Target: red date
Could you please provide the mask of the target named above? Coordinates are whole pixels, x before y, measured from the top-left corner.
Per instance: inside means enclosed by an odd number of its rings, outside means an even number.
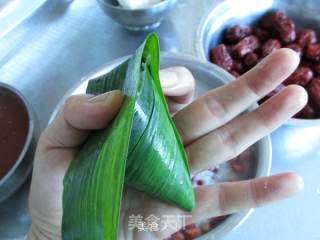
[[[251,36],[246,37],[240,41],[240,42],[235,45],[232,51],[233,56],[234,56],[237,58],[242,58],[249,53],[254,51],[259,48],[260,44],[259,39],[256,37],[251,35]]]
[[[289,19],[285,19],[287,20],[276,21],[274,26],[274,30],[277,36],[285,43],[290,43],[295,41],[296,37],[295,23],[291,20]]]
[[[266,29],[273,31],[284,43],[289,43],[293,42],[296,38],[295,24],[294,23],[286,14],[280,11],[276,11],[268,14],[264,17],[263,18],[261,22],[261,26]]]
[[[284,13],[280,11],[275,11],[277,12],[272,12],[267,14],[262,18],[261,22],[261,26],[266,29],[272,29],[275,23],[281,21],[287,20],[288,18],[288,16]]]
[[[313,44],[317,42],[317,38],[316,33],[314,30],[310,29],[301,29],[303,30],[299,31],[297,38],[297,43],[302,47],[304,47],[308,45],[309,44]]]
[[[228,52],[230,54],[234,46],[235,45],[225,45]]]
[[[306,53],[306,57],[309,59],[314,60],[320,62],[320,44],[311,44],[307,45]]]
[[[291,49],[298,53],[299,57],[302,57],[303,51],[302,47],[298,44],[292,43],[294,44],[290,44],[286,46],[286,47]]]
[[[216,227],[217,226],[223,222],[229,215],[223,215],[225,216],[214,217],[210,219],[210,223],[212,228]]]
[[[294,117],[298,118],[309,119],[314,119],[316,116],[316,112],[314,108],[309,104],[308,104]]]
[[[229,73],[231,74],[236,78],[240,77],[242,75],[240,73],[234,70],[231,70]]]
[[[245,56],[244,61],[245,66],[249,69],[256,65],[257,64],[259,60],[259,56],[255,53],[251,52],[252,53],[249,53]]]
[[[197,237],[201,236],[203,233],[201,228],[197,227],[191,227],[193,228],[189,228],[185,230],[184,229],[184,234],[187,239],[195,239]]]
[[[318,76],[320,76],[320,64],[314,64],[312,67],[313,70],[315,75]]]
[[[245,171],[244,164],[241,159],[239,154],[239,156],[236,157],[230,160],[229,161],[230,166],[233,171],[234,172],[239,174],[244,172]]]
[[[232,43],[236,43],[245,37],[251,34],[252,30],[251,27],[247,26],[244,26],[236,25],[227,29],[225,33],[225,38],[227,42]]]
[[[319,112],[320,110],[320,78],[314,78],[311,82],[307,89],[309,94],[310,100],[310,102],[314,108],[315,107]]]
[[[313,70],[314,66],[316,63],[313,61],[302,59],[302,61],[301,61],[299,66],[307,67]]]
[[[254,31],[254,35],[258,37],[261,41],[264,41],[270,38],[271,36],[269,32],[261,28],[255,28]]]
[[[210,223],[209,222],[207,223],[203,224],[202,223],[201,228],[204,233],[210,232],[208,231],[212,230],[212,227]]]
[[[261,48],[261,51],[262,57],[266,57],[267,56],[278,49],[281,48],[281,44],[280,41],[279,41],[275,39],[270,39],[264,43]]]
[[[204,181],[200,179],[196,181],[196,183],[199,187],[200,186],[204,185]]]
[[[234,61],[233,66],[233,70],[237,71],[239,73],[243,73],[244,71],[244,67],[241,61],[235,60]]]
[[[221,44],[211,50],[210,55],[211,61],[221,67],[227,71],[229,71],[232,69],[233,65],[233,61],[230,55],[227,50],[226,46],[223,44]]]
[[[184,233],[178,232],[174,234],[173,234],[170,239],[171,240],[185,240],[185,238],[183,234]]]
[[[311,69],[307,67],[299,67],[295,72],[284,81],[284,85],[298,84],[299,85],[303,86],[307,86],[313,77],[313,73]]]

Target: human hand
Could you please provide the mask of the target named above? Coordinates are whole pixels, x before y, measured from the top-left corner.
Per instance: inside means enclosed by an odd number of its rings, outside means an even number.
[[[73,96],[67,99],[62,110],[58,114],[52,123],[45,129],[40,138],[38,144],[35,157],[29,201],[29,207],[32,219],[32,225],[27,239],[61,239],[62,202],[63,184],[63,178],[69,165],[78,149],[92,130],[105,128],[119,111],[124,97],[120,91],[113,91],[95,97],[84,95]],[[188,103],[192,98],[194,90],[194,79],[190,72],[184,68],[175,67],[166,69],[160,71],[161,81],[171,114],[175,112],[184,104]]]
[[[297,56],[292,50],[278,50],[255,68],[232,83],[211,91],[174,115],[173,119],[182,137],[188,157],[192,175],[226,161],[234,157],[261,138],[275,129],[301,109],[306,104],[307,96],[302,87],[290,86],[252,112],[239,117],[235,117],[273,89],[293,72],[299,61]],[[90,130],[104,128],[113,118],[117,113],[121,105],[123,97],[119,91],[115,91],[93,98],[86,96],[75,96],[68,99],[63,109],[54,121],[43,133],[40,138],[35,159],[30,196],[30,211],[32,218],[32,227],[29,234],[29,239],[60,239],[62,212],[62,182],[65,172],[78,148],[88,135]],[[121,239],[155,239],[168,237],[172,233],[169,228],[165,231],[148,233],[129,230],[128,225],[128,216],[140,214],[144,216],[187,215],[192,215],[192,221],[198,221],[220,215],[224,215],[262,205],[291,196],[303,188],[303,182],[301,178],[291,172],[270,177],[239,182],[225,183],[195,188],[196,198],[196,207],[191,213],[187,213],[180,209],[152,198],[129,187],[124,190],[121,214],[119,235]],[[163,87],[171,110],[177,111],[177,103],[187,103],[191,98],[194,87],[194,80],[187,70],[180,68],[160,73]],[[267,183],[269,188],[263,187]],[[176,224],[182,226],[182,222]]]

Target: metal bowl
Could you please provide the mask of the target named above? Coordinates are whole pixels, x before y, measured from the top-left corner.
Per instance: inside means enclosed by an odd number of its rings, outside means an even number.
[[[231,82],[233,78],[232,76],[217,66],[207,62],[189,56],[166,53],[161,53],[161,68],[173,66],[185,66],[192,72],[196,80],[196,86],[195,97],[205,94],[209,90]],[[266,136],[250,148],[248,152],[249,164],[249,171],[244,175],[237,175],[231,174],[228,170],[228,163],[222,164],[220,167],[221,176],[220,174],[217,182],[222,181],[241,180],[266,176],[270,175],[271,163],[271,156],[272,154],[270,136]],[[85,93],[86,88],[89,80],[95,77],[97,77],[110,71],[128,58],[129,57],[124,57],[111,62],[94,71],[86,76],[64,96],[55,109],[51,117],[49,122],[51,122],[61,108],[68,97],[72,95]],[[249,216],[253,210],[236,213],[231,215],[227,218],[215,228],[198,239],[220,239],[229,232],[242,224]]]
[[[24,146],[17,160],[10,170],[0,181],[0,203],[7,199],[10,196],[21,186],[29,175],[31,171],[32,167],[32,162],[34,150],[35,143],[34,132],[34,121],[33,112],[30,105],[25,98],[19,91],[12,87],[4,83],[0,83],[0,88],[7,90],[16,96],[23,104],[28,115],[29,121],[29,127],[27,136],[25,142]]]
[[[220,43],[222,35],[225,29],[235,24],[242,24],[253,25],[267,12],[275,10],[281,10],[288,14],[296,23],[298,28],[313,27],[320,35],[320,16],[318,13],[319,10],[318,1],[310,0],[306,1],[296,0],[243,0],[239,1],[225,1],[214,8],[208,15],[204,17],[196,35],[196,47],[197,55],[204,60],[209,60],[209,50]],[[311,126],[320,126],[320,119],[311,120],[303,119],[298,119],[292,118],[285,124],[289,125],[302,127]]]
[[[127,9],[123,8],[118,4],[116,0],[97,0],[97,1],[104,12],[115,21],[119,23],[129,30],[138,31],[145,31],[154,29],[158,27],[164,18],[173,8],[178,0],[165,0],[161,2],[150,7],[139,9]]]

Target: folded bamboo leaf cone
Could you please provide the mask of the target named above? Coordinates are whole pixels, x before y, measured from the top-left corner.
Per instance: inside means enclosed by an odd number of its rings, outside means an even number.
[[[189,211],[193,209],[195,202],[195,198],[185,152],[177,131],[170,117],[165,99],[160,85],[159,74],[159,50],[158,39],[155,34],[150,34],[132,57],[108,73],[90,81],[87,88],[87,93],[98,95],[118,88],[127,96],[120,111],[114,120],[106,129],[93,132],[73,160],[64,178],[63,209],[62,234],[63,239],[117,239],[118,226],[121,203],[121,198],[124,184],[144,192],[155,198],[168,202]]]

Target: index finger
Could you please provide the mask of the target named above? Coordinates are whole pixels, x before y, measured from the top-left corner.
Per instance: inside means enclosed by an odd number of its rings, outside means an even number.
[[[208,133],[218,127],[226,123],[249,107],[255,102],[277,87],[283,81],[295,70],[299,63],[299,57],[295,52],[289,49],[280,49],[267,57],[254,68],[231,83],[210,91],[204,96],[200,98],[179,112],[174,117],[174,121],[182,137],[184,144],[188,144],[198,138]]]

